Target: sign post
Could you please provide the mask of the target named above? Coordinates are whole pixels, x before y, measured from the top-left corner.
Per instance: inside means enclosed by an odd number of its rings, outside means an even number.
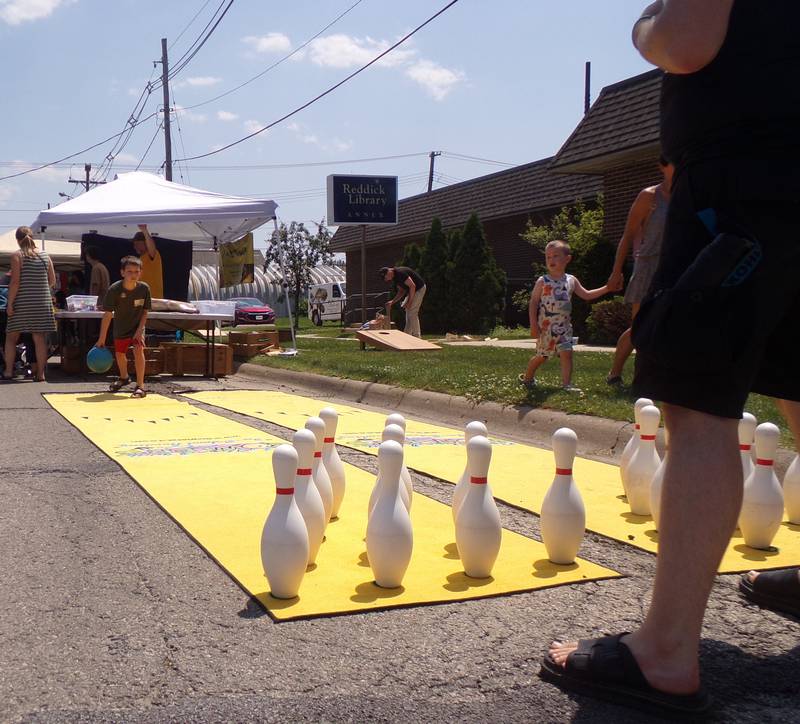
[[[381,226],[396,225],[398,221],[398,178],[394,176],[329,175],[327,179],[327,224],[337,226],[358,225],[362,227],[360,250],[361,264],[361,291],[362,323],[367,322],[366,267],[366,240],[367,226]]]

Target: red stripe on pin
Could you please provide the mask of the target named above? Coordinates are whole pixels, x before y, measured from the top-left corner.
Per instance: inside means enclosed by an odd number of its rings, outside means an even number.
[[[756,462],[758,465],[767,466],[772,466],[774,461],[770,459],[765,459],[757,458]]]
[[[303,469],[298,468],[295,473],[299,476],[309,476],[313,473],[311,468],[301,468]]]
[[[324,443],[332,443],[334,442],[334,438],[332,437],[325,437],[324,439]]]
[[[656,439],[656,435],[642,435],[641,434],[640,439],[646,441],[651,441]]]
[[[291,495],[295,492],[293,487],[289,488],[276,488],[276,493],[279,495]]]
[[[470,479],[470,483],[479,484],[486,484],[487,482],[487,477],[479,477],[471,476]]]
[[[639,430],[640,428],[640,426],[637,422],[635,425],[635,430]]]
[[[751,449],[751,445],[747,444],[740,444],[739,447],[740,451],[750,451]]]
[[[322,455],[321,451],[318,451],[314,453],[314,457],[316,458],[320,458]]]
[[[556,475],[572,475],[572,469],[560,468],[556,468]]]

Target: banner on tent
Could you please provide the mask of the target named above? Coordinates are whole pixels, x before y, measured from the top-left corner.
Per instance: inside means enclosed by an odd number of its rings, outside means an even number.
[[[237,241],[221,244],[219,248],[220,260],[219,268],[220,278],[220,287],[228,287],[240,284],[251,284],[254,280],[254,249],[253,234],[249,233]]]

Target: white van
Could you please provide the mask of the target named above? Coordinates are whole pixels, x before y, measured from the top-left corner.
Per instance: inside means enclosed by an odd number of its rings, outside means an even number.
[[[346,295],[346,285],[344,281],[310,285],[308,292],[308,316],[316,326],[321,326],[324,320],[341,321]]]

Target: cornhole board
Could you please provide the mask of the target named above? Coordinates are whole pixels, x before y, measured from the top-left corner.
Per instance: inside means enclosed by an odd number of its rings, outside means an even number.
[[[440,346],[397,330],[361,330],[356,333],[363,350],[366,344],[371,344],[382,349],[393,351],[423,351],[442,350]]]

